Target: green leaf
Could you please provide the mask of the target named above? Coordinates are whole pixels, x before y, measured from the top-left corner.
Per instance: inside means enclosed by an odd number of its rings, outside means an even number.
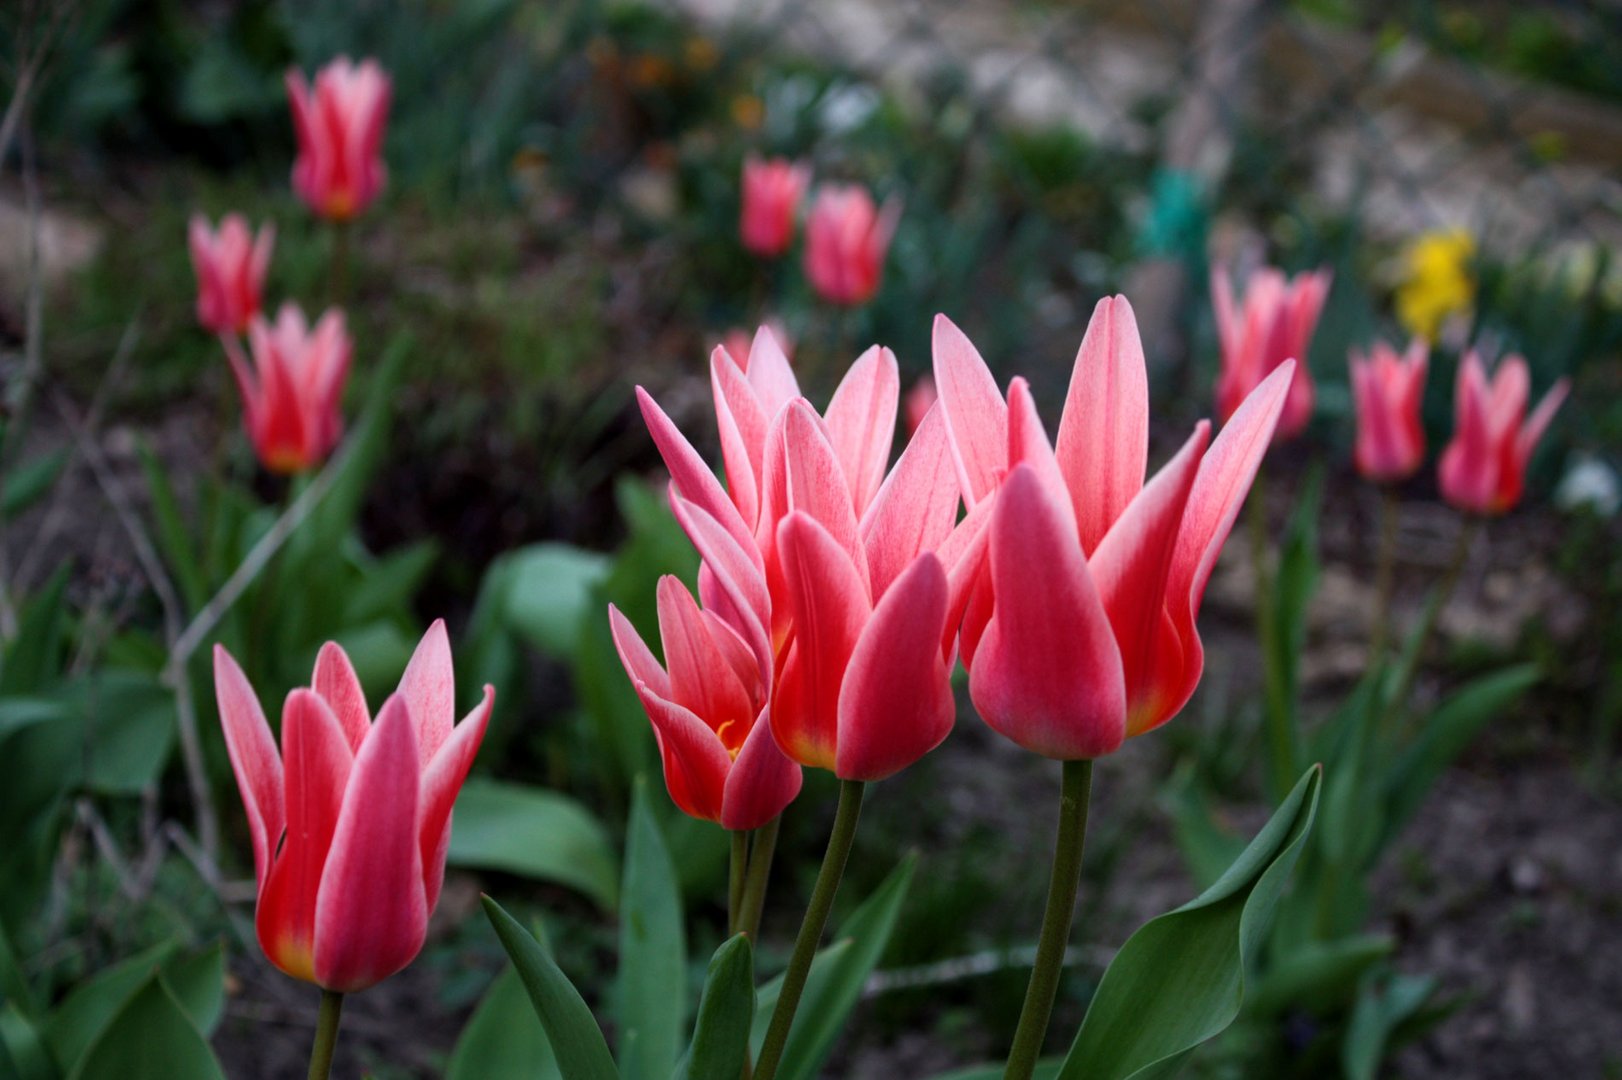
[[[1238,1014],[1244,999],[1245,976],[1267,931],[1276,906],[1312,826],[1323,772],[1316,766],[1307,772],[1224,876],[1188,905],[1149,921],[1127,940],[1105,973],[1059,1075],[1067,1080],[1117,1080],[1169,1076],[1194,1047],[1224,1030]]]
[[[162,978],[188,1017],[205,1037],[211,1036],[222,1018],[224,1009],[226,964],[223,942],[216,942],[212,947],[190,955],[176,956],[161,966]]]
[[[0,518],[9,519],[21,513],[46,494],[54,483],[67,460],[66,448],[37,455],[13,467],[3,478],[3,491],[0,495]]]
[[[577,888],[606,909],[613,909],[617,899],[618,860],[603,824],[577,801],[540,788],[475,778],[465,784],[455,804],[449,861],[456,866],[503,871]]]
[[[996,1065],[973,1066],[943,1074],[939,1074],[932,1080],[1002,1080],[1005,1075],[1005,1065]],[[1038,1062],[1033,1073],[1033,1080],[1055,1080],[1058,1076],[1062,1062],[1057,1059],[1045,1059]]]
[[[438,544],[431,539],[417,542],[391,552],[365,564],[359,582],[348,590],[344,598],[343,622],[347,625],[356,625],[392,615],[404,609],[420,587],[439,554]]]
[[[723,944],[711,958],[701,999],[689,1056],[684,1069],[677,1069],[676,1080],[736,1080],[742,1073],[748,1051],[751,1023],[755,1010],[752,948],[746,935],[738,934]]]
[[[1245,1010],[1248,1017],[1271,1017],[1288,1010],[1326,1011],[1351,999],[1355,987],[1369,968],[1392,953],[1396,943],[1390,936],[1382,934],[1364,934],[1323,943],[1311,942],[1300,945],[1268,966],[1248,991]]]
[[[148,673],[97,671],[75,681],[64,692],[75,719],[82,725],[85,767],[84,786],[94,793],[109,795],[137,795],[157,782],[169,758],[177,733],[177,716],[172,693]]]
[[[1437,779],[1486,725],[1536,683],[1540,674],[1536,666],[1528,664],[1504,669],[1472,682],[1451,696],[1427,718],[1417,719],[1419,737],[1389,772],[1385,842],[1395,837],[1417,812]]]
[[[811,1080],[816,1077],[888,944],[917,865],[916,855],[910,853],[865,901],[841,924],[833,944],[816,954],[785,1049],[778,1077],[782,1080]],[[763,1011],[767,1020],[781,990],[781,976],[762,990],[757,1007],[755,1053],[764,1037],[765,1025],[760,1020]]]
[[[1393,1032],[1406,1020],[1420,1011],[1430,998],[1436,987],[1436,979],[1431,976],[1394,975],[1382,985],[1379,980],[1370,979],[1364,983],[1351,1017],[1342,1047],[1342,1067],[1345,1080],[1375,1080]]]
[[[288,559],[295,565],[312,555],[326,561],[353,531],[369,481],[386,452],[395,405],[394,389],[405,360],[412,348],[411,336],[403,332],[391,339],[374,369],[360,416],[342,444],[333,465],[338,471],[329,490],[288,544]]]
[[[569,1080],[618,1080],[618,1072],[594,1017],[574,986],[535,940],[491,898],[483,897],[483,905],[490,921],[513,963],[553,1049],[562,1075]]]
[[[65,593],[71,567],[64,561],[43,587],[23,608],[16,637],[0,657],[0,696],[38,693],[48,688],[58,678],[66,615]]]
[[[224,1074],[207,1041],[160,975],[149,976],[111,1019],[69,1075],[69,1080],[224,1080]]]
[[[1320,515],[1323,472],[1321,467],[1314,467],[1303,486],[1280,546],[1275,597],[1280,669],[1283,673],[1292,724],[1296,723],[1295,712],[1297,708],[1299,663],[1304,643],[1307,610],[1316,589],[1319,572],[1317,523]]]
[[[0,1080],[57,1080],[57,1073],[35,1025],[12,1001],[0,1005]]]
[[[667,1080],[676,1064],[686,1012],[686,955],[681,900],[676,873],[657,821],[649,805],[645,781],[635,784],[629,821],[619,923],[619,968],[616,990],[619,1066],[626,1080]]]
[[[580,627],[588,612],[600,615],[593,601],[593,592],[608,575],[611,560],[602,554],[560,543],[541,543],[505,555],[506,619],[509,626],[534,648],[564,660],[573,657],[580,638]]]
[[[138,440],[137,451],[146,480],[148,495],[154,520],[154,541],[165,563],[173,575],[188,608],[193,611],[199,610],[209,597],[207,581],[190,533],[181,514],[178,503],[161,461],[144,440]]]
[[[38,1011],[38,1005],[5,926],[0,923],[0,1003],[13,1005],[24,1017],[34,1017]]]
[[[446,1074],[447,1080],[562,1080],[563,1075],[515,968],[507,966],[486,993],[459,1037]]]

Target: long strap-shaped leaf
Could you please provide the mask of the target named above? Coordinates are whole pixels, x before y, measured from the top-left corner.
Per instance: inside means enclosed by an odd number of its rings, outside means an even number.
[[[738,934],[721,945],[711,960],[698,1011],[694,1035],[687,1060],[676,1071],[675,1080],[737,1080],[745,1066],[755,999],[752,950],[747,936]]]
[[[1145,1080],[1172,1075],[1193,1047],[1223,1031],[1237,1016],[1244,997],[1244,975],[1266,933],[1278,901],[1315,819],[1322,769],[1316,765],[1303,776],[1263,828],[1224,875],[1195,900],[1144,925],[1127,940],[1107,970],[1059,1075],[1059,1080]]]
[[[590,1010],[570,981],[529,933],[487,895],[482,901],[487,916],[517,970],[554,1051],[562,1075],[568,1080],[619,1080],[619,1075],[597,1023]]]

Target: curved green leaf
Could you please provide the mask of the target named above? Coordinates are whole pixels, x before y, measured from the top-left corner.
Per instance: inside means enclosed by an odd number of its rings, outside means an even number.
[[[513,963],[534,1010],[545,1030],[563,1077],[567,1080],[618,1080],[619,1075],[597,1022],[576,989],[536,940],[492,899],[486,896],[482,900],[486,914]]]
[[[529,786],[473,778],[464,785],[455,805],[449,860],[452,865],[501,871],[575,887],[607,909],[615,906],[618,890],[618,860],[603,824],[580,803],[565,796]]]
[[[679,1054],[686,1009],[686,954],[681,900],[676,873],[658,823],[648,803],[646,784],[640,778],[635,786],[629,818],[619,924],[619,965],[616,992],[619,1066],[627,1080],[664,1080],[671,1074]]]
[[[778,1074],[779,1080],[810,1080],[817,1076],[889,941],[917,865],[917,856],[909,854],[866,900],[840,926],[833,943],[819,952],[814,960],[788,1039]],[[781,988],[781,976],[762,989],[757,1002],[753,1049],[757,1053]]]
[[[1191,903],[1149,921],[1128,939],[1106,971],[1059,1075],[1062,1080],[1119,1080],[1169,1076],[1194,1047],[1225,1029],[1238,1014],[1244,997],[1245,974],[1271,922],[1273,912],[1314,821],[1321,782],[1322,768],[1315,766],[1305,774],[1227,873]]]
[[[201,952],[189,955],[179,952],[174,942],[165,942],[106,969],[94,979],[78,986],[46,1018],[42,1032],[52,1055],[64,1072],[70,1072],[140,991],[155,977],[161,975],[173,998],[194,1027],[206,1037],[217,1026],[223,1010],[225,965],[223,945],[219,943]]]
[[[749,939],[740,933],[724,943],[711,958],[698,1012],[693,1040],[685,1067],[677,1070],[675,1080],[736,1080],[742,1073],[748,1049],[751,1021],[754,1014],[753,954]]]
[[[69,1080],[225,1080],[224,1074],[208,1043],[159,974],[148,979],[110,1021],[69,1076]]]
[[[562,1080],[562,1074],[545,1033],[538,1021],[515,967],[507,966],[486,993],[459,1037],[446,1074],[446,1080]]]

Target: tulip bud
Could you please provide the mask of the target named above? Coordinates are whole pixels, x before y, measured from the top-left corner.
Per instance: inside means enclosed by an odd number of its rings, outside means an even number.
[[[388,172],[380,154],[391,96],[390,79],[374,59],[355,64],[341,55],[318,72],[312,87],[298,70],[289,70],[285,77],[299,150],[292,172],[293,188],[317,215],[336,221],[345,221],[363,212],[383,188]]]
[[[818,192],[808,220],[805,269],[812,286],[824,300],[838,305],[859,306],[872,298],[880,287],[884,261],[900,215],[900,204],[892,199],[879,209],[865,189],[857,186],[824,185]]]
[[[204,217],[195,214],[189,223],[188,238],[191,257],[198,284],[197,318],[205,328],[218,334],[239,334],[245,331],[251,318],[260,312],[263,288],[274,242],[274,228],[271,224],[262,225],[257,234],[251,233],[245,218],[238,214],[228,214],[221,221],[217,231],[211,229]]]
[[[1299,435],[1311,417],[1315,392],[1306,361],[1310,343],[1332,282],[1332,273],[1326,269],[1286,277],[1280,270],[1269,267],[1253,272],[1246,284],[1242,299],[1236,301],[1228,274],[1217,267],[1212,270],[1212,293],[1221,348],[1221,368],[1216,389],[1218,417],[1225,422],[1264,379],[1288,359],[1296,360],[1295,375],[1273,438],[1281,442]]]
[[[269,471],[282,474],[300,473],[316,466],[334,449],[344,427],[339,407],[351,360],[351,344],[341,311],[329,309],[311,330],[297,305],[284,304],[274,325],[257,316],[249,324],[248,337],[252,359],[252,368],[233,342],[228,344],[228,354],[244,405],[246,427],[260,461]]]
[[[1355,464],[1362,476],[1383,484],[1405,479],[1417,470],[1424,456],[1424,432],[1420,413],[1427,370],[1428,348],[1423,339],[1416,339],[1402,356],[1384,342],[1376,342],[1366,358],[1354,349],[1349,359],[1357,421]]]
[[[810,182],[810,170],[808,166],[780,158],[762,160],[752,155],[746,159],[743,170],[740,230],[743,246],[760,257],[773,258],[784,253],[793,242],[799,207]]]
[[[1461,511],[1486,515],[1499,515],[1513,508],[1522,497],[1527,466],[1536,445],[1569,391],[1567,379],[1557,380],[1528,418],[1526,412],[1530,388],[1529,370],[1523,357],[1513,355],[1505,358],[1489,381],[1479,354],[1471,349],[1460,362],[1456,387],[1455,433],[1439,461],[1439,482],[1444,499]]]

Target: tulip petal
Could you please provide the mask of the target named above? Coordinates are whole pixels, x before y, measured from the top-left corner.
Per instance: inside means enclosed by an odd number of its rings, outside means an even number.
[[[425,767],[450,735],[455,721],[454,669],[448,635],[443,619],[435,619],[415,649],[396,691],[408,704],[411,718],[416,726],[416,743],[421,759],[421,767]]]
[[[729,493],[745,524],[749,525],[758,520],[762,461],[770,421],[744,375],[723,348],[717,348],[711,359],[711,381]]]
[[[672,486],[671,505],[678,522],[697,550],[716,587],[729,601],[727,614],[737,619],[734,627],[749,645],[763,669],[770,670],[772,665],[770,626],[773,610],[764,575],[724,527],[700,507],[680,497]],[[759,555],[751,542],[749,551]]]
[[[1516,439],[1516,454],[1520,468],[1523,472],[1536,446],[1568,394],[1570,386],[1569,380],[1561,377],[1547,392],[1522,427]]]
[[[933,331],[933,369],[940,402],[944,409],[964,502],[971,509],[994,490],[1006,466],[1007,428],[1007,408],[994,379],[977,350],[960,329],[944,315],[937,315]]]
[[[802,764],[831,769],[835,766],[839,692],[846,665],[870,613],[866,586],[846,551],[822,524],[804,512],[794,511],[779,526],[778,545],[785,577],[785,592],[794,632],[793,646],[774,685],[770,716],[774,733],[785,754]]]
[[[991,531],[990,564],[996,606],[976,649],[970,673],[970,695],[987,724],[1027,749],[1062,760],[1094,758],[1115,751],[1123,741],[1126,705],[1121,659],[1109,621],[1076,538],[1073,511],[1056,499],[1029,464],[1013,469],[999,492]]]
[[[868,564],[872,595],[882,596],[896,577],[922,552],[938,549],[954,529],[959,501],[959,489],[943,409],[931,406],[863,517],[860,530]]]
[[[914,560],[877,604],[851,655],[839,693],[836,774],[845,779],[877,781],[897,773],[939,745],[951,731],[956,710],[947,667],[940,649],[948,597],[946,576],[936,555],[927,551]]]
[[[633,682],[645,684],[653,694],[668,700],[671,696],[670,682],[667,674],[630,621],[613,603],[608,607],[611,635],[626,672]]]
[[[419,953],[426,934],[428,910],[424,888],[419,822],[422,759],[417,742],[417,723],[405,696],[398,693],[385,702],[354,764],[322,877],[316,907],[314,966],[316,984],[345,993],[369,987],[404,968]]]
[[[750,830],[761,827],[774,818],[798,795],[802,785],[802,769],[784,754],[777,744],[768,718],[763,712],[755,721],[726,778],[719,824],[728,830]]]
[[[898,366],[893,351],[873,345],[853,364],[834,393],[825,414],[828,436],[842,467],[856,515],[863,515],[883,481],[894,436],[900,388]]]
[[[369,710],[359,680],[345,651],[335,642],[327,642],[319,651],[311,682],[312,689],[325,700],[337,718],[352,751],[357,753],[365,738],[371,723]]]
[[[285,828],[285,805],[284,770],[277,746],[258,699],[241,668],[222,645],[215,644],[213,653],[216,696],[228,753],[247,816],[254,852],[256,881],[263,889],[274,852]]]
[[[671,688],[670,700],[699,716],[719,736],[729,752],[740,745],[757,712],[747,687],[740,681],[728,657],[711,637],[711,628],[687,588],[672,574],[660,578],[657,588],[657,608],[667,671]]]
[[[747,377],[768,417],[774,417],[784,405],[800,395],[800,390],[791,365],[779,342],[767,326],[763,325],[758,328],[751,346],[747,371]]]
[[[653,694],[646,684],[638,682],[635,689],[652,725],[662,762],[666,785],[673,802],[685,813],[700,820],[719,821],[722,811],[724,790],[731,759],[718,736],[699,718],[683,707]]]
[[[1171,718],[1164,705],[1179,686],[1181,649],[1168,659],[1162,647],[1167,581],[1182,519],[1209,436],[1209,423],[1202,420],[1177,454],[1136,496],[1103,538],[1088,564],[1112,625],[1122,661],[1128,703],[1127,734],[1132,737]]]
[[[1030,465],[1039,479],[1060,505],[1073,506],[1074,501],[1038,413],[1027,380],[1017,375],[1011,382],[1008,397],[1008,436],[1007,461],[1009,470],[1021,463]]]
[[[753,551],[752,535],[735,506],[714,475],[691,445],[654,400],[641,386],[636,391],[643,418],[681,496],[702,508],[731,534],[745,550]]]
[[[866,582],[866,560],[850,489],[835,446],[830,441],[813,409],[804,399],[798,399],[787,407],[782,432],[784,471],[787,483],[787,510],[806,513],[822,525],[846,552]]]
[[[1143,486],[1148,448],[1149,414],[1147,374],[1142,344],[1131,305],[1122,296],[1099,300],[1076,357],[1056,444],[1057,459],[1075,506],[1083,550],[1090,555],[1095,552],[1109,528]]]
[[[279,969],[296,978],[315,981],[314,961],[318,892],[340,815],[340,810],[354,759],[343,729],[323,698],[311,690],[297,689],[289,694],[284,707],[282,727],[283,755],[286,772],[287,832],[256,907],[256,929],[265,954]]]
[[[461,722],[429,763],[422,776],[420,796],[421,804],[419,834],[426,906],[429,913],[434,910],[442,887],[451,829],[452,808],[485,735],[492,711],[495,694],[494,688],[487,684],[481,701]]]

